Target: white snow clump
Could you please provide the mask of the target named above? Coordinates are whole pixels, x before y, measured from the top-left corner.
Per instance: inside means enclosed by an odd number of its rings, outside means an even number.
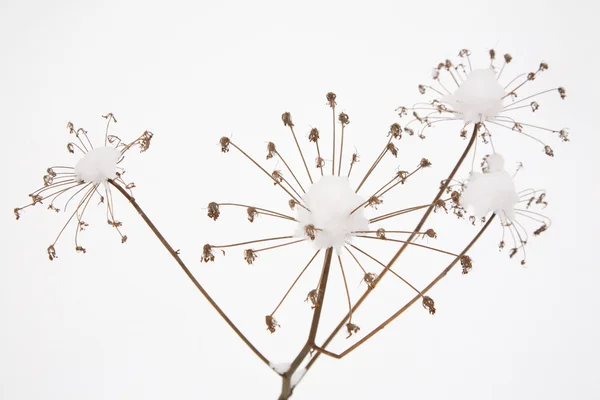
[[[87,183],[92,183],[99,184],[106,181],[108,179],[113,179],[116,175],[117,164],[121,157],[121,152],[114,147],[102,147],[94,149],[85,154],[83,158],[79,160],[74,169],[77,180]]]
[[[495,71],[491,68],[473,70],[468,76],[466,80],[462,82],[452,96],[444,96],[443,101],[451,106],[453,110],[461,114],[465,123],[472,122],[479,122],[490,118],[494,118],[503,108],[502,99],[505,95],[504,88],[498,83]]]
[[[332,247],[339,253],[346,242],[350,240],[354,232],[368,230],[368,221],[365,216],[363,206],[351,214],[354,209],[363,203],[364,199],[355,193],[351,188],[347,177],[323,176],[319,181],[310,186],[303,197],[304,203],[310,212],[299,206],[297,217],[299,223],[295,235],[301,237],[306,236],[305,227],[310,224],[317,229],[313,243],[317,249],[324,249]]]
[[[508,173],[504,168],[504,158],[499,154],[495,153],[488,156],[486,160],[488,166],[483,173],[473,172],[461,197],[461,206],[472,209],[477,217],[481,218],[487,215],[491,211],[496,212],[499,216],[503,224],[506,224],[507,219],[512,220],[515,216],[514,208],[519,200],[512,177]]]
[[[291,365],[290,363],[276,363],[278,364],[269,363],[269,367],[279,374],[283,374],[287,372],[289,369]]]

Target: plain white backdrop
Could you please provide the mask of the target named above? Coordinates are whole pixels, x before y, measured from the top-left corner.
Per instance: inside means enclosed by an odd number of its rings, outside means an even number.
[[[417,85],[429,80],[432,67],[467,46],[482,63],[489,48],[514,55],[511,75],[534,69],[543,58],[551,67],[540,77],[539,88],[566,86],[567,100],[550,95],[532,121],[546,126],[571,128],[571,143],[548,139],[557,156],[550,160],[536,143],[500,131],[497,138],[510,165],[522,160],[525,167],[516,180],[525,187],[547,188],[550,205],[543,212],[554,220],[551,229],[528,245],[527,269],[496,249],[501,232],[497,223],[473,250],[474,270],[465,277],[456,269],[431,292],[439,311],[433,318],[418,304],[353,354],[339,361],[321,357],[298,387],[293,398],[465,399],[596,399],[600,394],[597,360],[600,355],[597,282],[600,277],[594,250],[597,243],[597,129],[595,116],[598,106],[593,10],[585,1],[271,2],[147,2],[5,1],[0,2],[0,103],[3,143],[0,161],[5,180],[1,197],[0,336],[0,399],[275,399],[279,394],[280,378],[258,360],[208,305],[126,202],[116,199],[117,215],[130,239],[124,246],[104,220],[103,208],[88,213],[90,226],[83,237],[88,254],[75,254],[70,229],[56,247],[60,258],[50,263],[45,252],[66,219],[40,207],[27,210],[21,221],[14,221],[12,208],[26,204],[48,166],[77,162],[66,151],[68,120],[87,129],[97,144],[105,130],[101,115],[112,111],[118,120],[113,132],[128,141],[147,129],[156,134],[149,152],[126,156],[127,176],[136,183],[135,197],[215,298],[264,353],[275,362],[290,362],[305,340],[311,313],[303,298],[316,283],[317,266],[277,316],[282,326],[274,336],[265,331],[264,320],[311,254],[309,246],[265,254],[252,266],[245,265],[239,249],[209,265],[199,263],[202,245],[291,233],[286,225],[262,219],[250,226],[242,210],[230,211],[215,223],[204,215],[209,201],[238,201],[286,210],[286,199],[238,153],[221,154],[217,140],[227,135],[263,162],[267,140],[275,141],[301,171],[289,134],[279,116],[290,110],[302,140],[312,125],[328,135],[330,113],[324,102],[327,91],[337,92],[339,108],[350,115],[348,146],[361,152],[360,174],[381,148],[390,124],[398,121],[394,108],[420,101]],[[425,155],[435,166],[398,191],[397,204],[413,205],[431,197],[465,144],[458,136],[459,125],[441,126],[428,132],[428,139],[403,138],[398,160],[387,160],[372,188],[382,184],[396,166],[411,169]],[[364,333],[401,306],[407,293],[390,279],[356,317]],[[423,287],[448,258],[417,251],[398,267]],[[447,216],[436,215],[431,222],[440,235],[440,246],[458,249],[475,230]],[[335,272],[323,329],[331,328],[344,313],[344,296]],[[365,290],[355,270],[350,286],[354,297]],[[353,341],[338,337],[332,349],[341,351]],[[387,260],[397,247],[381,248],[380,258]],[[398,209],[388,202],[381,211]]]

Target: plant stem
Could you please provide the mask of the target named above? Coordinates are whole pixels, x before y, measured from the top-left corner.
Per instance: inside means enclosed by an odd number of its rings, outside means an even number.
[[[291,382],[292,377],[300,365],[315,345],[315,340],[321,316],[321,312],[323,307],[327,284],[331,263],[333,251],[333,248],[328,248],[325,253],[324,262],[319,286],[318,290],[319,294],[319,302],[314,311],[309,336],[305,345],[294,360],[286,373],[282,375],[282,391],[279,400],[288,400],[292,394],[293,389]]]
[[[244,335],[229,318],[196,279],[179,256],[178,252],[173,249],[153,223],[141,208],[134,198],[129,195],[125,189],[110,179],[107,181],[120,192],[130,203],[136,210],[144,221],[178,264],[195,286],[217,312],[251,350],[266,364],[270,367],[270,362]]]

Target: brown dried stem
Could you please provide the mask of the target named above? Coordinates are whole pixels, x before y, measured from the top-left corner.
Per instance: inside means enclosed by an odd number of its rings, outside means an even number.
[[[109,179],[108,182],[120,192],[130,203],[134,207],[141,217],[184,272],[200,292],[216,311],[225,321],[248,347],[267,365],[271,365],[269,361],[244,335],[217,304],[197,280],[179,256],[178,251],[174,250],[164,237],[145,213],[133,197],[122,187],[114,182],[113,180]]]

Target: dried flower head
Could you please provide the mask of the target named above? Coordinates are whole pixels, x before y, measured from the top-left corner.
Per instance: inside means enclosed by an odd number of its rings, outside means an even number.
[[[374,273],[365,273],[362,281],[364,281],[367,285],[369,289],[374,289],[376,285],[377,281],[378,274]]]
[[[201,261],[208,262],[210,261],[214,262],[215,258],[212,246],[209,244],[204,244],[203,249]]]
[[[421,84],[418,88],[421,94],[432,94],[435,98],[425,104],[419,103],[412,108],[398,107],[400,118],[412,110],[414,119],[405,124],[404,130],[408,132],[409,126],[420,123],[419,137],[424,137],[423,132],[427,129],[444,121],[460,120],[464,125],[461,131],[461,137],[466,138],[468,131],[464,128],[471,124],[480,124],[479,134],[484,142],[490,143],[492,131],[501,128],[516,132],[525,137],[533,139],[543,146],[547,155],[552,156],[553,152],[548,149],[544,135],[548,132],[554,133],[562,138],[561,130],[550,129],[530,122],[524,122],[520,119],[523,111],[528,109],[534,112],[540,109],[542,96],[558,91],[561,99],[566,99],[566,90],[561,87],[534,92],[527,91],[530,86],[529,82],[535,80],[540,74],[548,69],[548,63],[542,61],[536,69],[528,73],[518,75],[511,79],[503,79],[505,70],[514,58],[508,53],[499,59],[493,49],[489,51],[490,63],[482,68],[476,69],[471,61],[471,53],[464,49],[459,52],[459,57],[466,59],[466,63],[453,63],[449,60],[439,63],[433,74],[433,84],[429,85]],[[428,113],[424,116],[417,114],[417,110]],[[499,60],[501,65],[495,65]]]
[[[275,333],[276,329],[276,328],[280,327],[280,326],[277,321],[273,316],[269,315],[268,314],[265,318],[265,321],[267,326],[267,330],[271,333]]]
[[[468,274],[472,268],[472,261],[470,257],[466,255],[464,255],[460,257],[460,261],[462,268],[462,274]]]
[[[424,308],[428,310],[431,315],[434,315],[436,312],[435,304],[434,300],[431,297],[427,296],[423,296],[422,304]]]
[[[252,223],[258,215],[259,214],[258,210],[254,207],[250,206],[251,207],[247,207],[247,213],[248,221]]]
[[[208,211],[207,213],[208,217],[216,221],[219,218],[220,214],[219,204],[215,202],[210,202],[208,205]]]
[[[353,334],[357,334],[360,330],[360,327],[357,325],[353,323],[350,322],[346,324],[346,328],[348,333],[347,339],[351,337]]]
[[[68,209],[69,204],[74,204],[74,209],[48,249],[49,260],[57,258],[55,246],[68,225],[75,220],[76,226],[74,240],[74,247],[77,252],[83,253],[87,251],[79,242],[79,233],[89,226],[83,219],[88,206],[94,198],[98,199],[98,203],[104,203],[106,207],[107,223],[117,230],[123,244],[128,238],[121,231],[122,222],[115,220],[114,206],[111,189],[111,185],[120,185],[124,190],[129,190],[136,186],[132,183],[128,183],[123,180],[124,170],[120,165],[125,155],[130,149],[138,147],[141,152],[145,152],[149,147],[153,134],[148,131],[143,132],[138,138],[129,143],[124,143],[117,136],[109,134],[110,123],[117,121],[110,112],[103,117],[107,122],[103,146],[95,147],[88,136],[88,132],[81,128],[76,129],[72,123],[67,123],[67,130],[75,139],[67,145],[70,153],[81,153],[81,158],[72,166],[59,166],[47,168],[46,173],[43,177],[43,186],[30,194],[30,203],[22,207],[18,207],[14,209],[15,218],[19,219],[22,211],[34,205],[49,202],[47,208],[52,211],[57,212]],[[57,204],[66,198],[62,207]]]
[[[320,301],[319,300],[320,296],[320,292],[316,289],[312,289],[308,294],[305,300],[305,302],[310,301],[311,305],[311,308],[314,309],[320,305]]]
[[[258,255],[255,250],[251,249],[247,249],[245,250],[244,251],[244,259],[250,266],[255,261],[258,256]]]
[[[291,115],[289,112],[284,112],[282,115],[282,120],[285,126],[293,127],[294,126]]]

